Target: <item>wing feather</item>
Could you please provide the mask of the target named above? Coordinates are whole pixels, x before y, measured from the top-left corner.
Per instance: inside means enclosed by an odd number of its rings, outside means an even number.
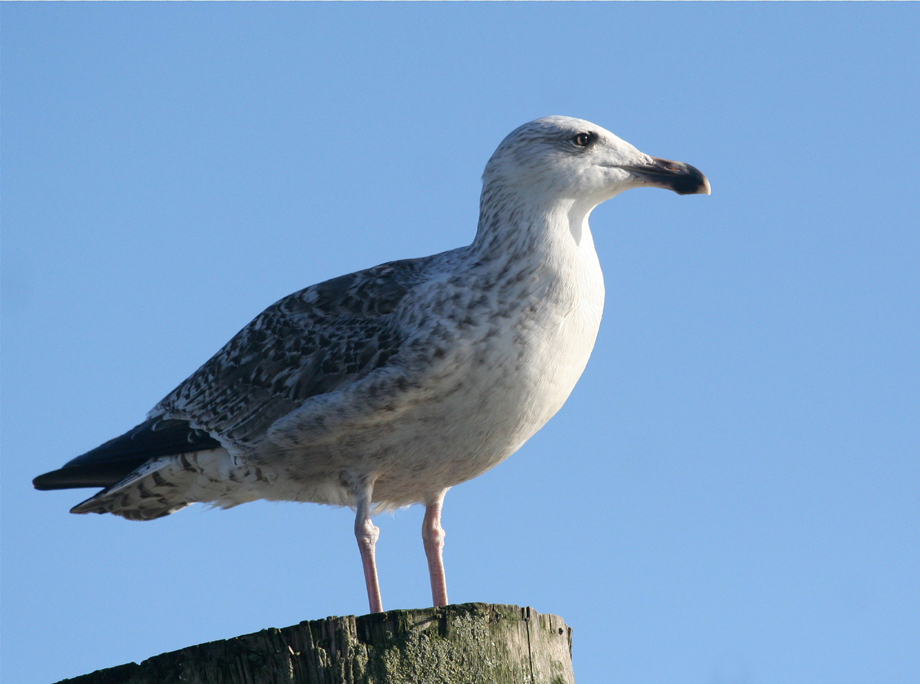
[[[214,356],[155,407],[149,417],[181,418],[232,445],[247,446],[261,441],[275,421],[291,413],[312,397],[334,392],[386,366],[406,338],[391,315],[423,276],[434,257],[392,262],[320,283],[284,298],[261,313]]]
[[[58,470],[43,474],[33,480],[34,487],[41,490],[100,486],[107,487],[117,483],[146,462],[168,456],[220,448],[220,443],[205,432],[192,428],[185,420],[150,419],[121,435],[70,461]]]

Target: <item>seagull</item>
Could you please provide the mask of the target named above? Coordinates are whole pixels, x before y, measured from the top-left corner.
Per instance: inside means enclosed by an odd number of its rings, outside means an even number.
[[[352,507],[371,613],[384,611],[374,555],[379,532],[371,515],[415,504],[425,505],[422,534],[435,607],[448,604],[443,555],[442,505],[448,489],[485,473],[515,452],[561,408],[587,365],[601,322],[605,289],[588,219],[594,207],[633,187],[658,187],[682,194],[711,194],[709,180],[692,165],[649,156],[598,125],[579,119],[552,115],[520,126],[502,141],[485,167],[477,233],[470,245],[431,256],[390,262],[313,285],[272,304],[151,410],[144,423],[32,481],[37,490],[104,487],[70,511],[74,513],[110,513],[131,520],[153,520],[200,501],[225,508],[256,500],[309,502]]]

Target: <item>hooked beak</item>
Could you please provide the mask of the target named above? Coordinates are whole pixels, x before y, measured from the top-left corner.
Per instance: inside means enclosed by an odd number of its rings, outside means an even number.
[[[624,166],[620,167],[634,175],[639,184],[671,190],[681,195],[692,194],[711,195],[711,187],[707,178],[696,168],[688,164],[681,162],[652,157],[651,163],[638,165]]]

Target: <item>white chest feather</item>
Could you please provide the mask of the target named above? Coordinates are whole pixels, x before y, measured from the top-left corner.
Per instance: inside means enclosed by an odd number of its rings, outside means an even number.
[[[517,428],[508,433],[509,448],[515,449],[544,425],[564,404],[585,368],[595,343],[603,311],[605,285],[589,231],[583,231],[580,244],[571,243],[568,249],[555,249],[555,262],[541,264],[532,283],[522,283],[521,306],[514,321],[498,335],[489,352],[492,358],[483,365],[482,384],[494,387],[494,395],[485,401],[499,413],[517,421]]]
[[[433,393],[404,416],[391,437],[399,453],[398,467],[438,470],[438,482],[446,487],[477,476],[511,455],[562,407],[584,370],[596,340],[604,303],[604,281],[589,231],[583,230],[579,244],[566,234],[569,244],[554,247],[552,260],[535,259],[532,264],[516,263],[517,269],[494,281],[482,276],[491,285],[484,290],[491,299],[483,312],[470,328],[454,331],[448,355],[428,380]],[[388,477],[377,483],[385,489]]]

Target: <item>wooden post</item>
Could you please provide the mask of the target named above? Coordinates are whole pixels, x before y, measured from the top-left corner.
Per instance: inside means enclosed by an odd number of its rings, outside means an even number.
[[[362,616],[333,617],[194,646],[150,658],[139,665],[132,663],[69,679],[58,684],[279,684],[574,684],[571,656],[572,631],[559,616],[539,614],[531,608],[475,603],[417,610],[400,610]]]

